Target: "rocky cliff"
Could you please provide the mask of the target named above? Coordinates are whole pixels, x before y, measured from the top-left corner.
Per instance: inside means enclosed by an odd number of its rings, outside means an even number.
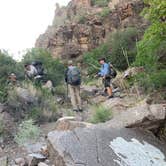
[[[73,58],[77,58],[85,52],[95,48],[107,40],[107,38],[110,34],[118,29],[123,29],[129,27],[135,27],[141,30],[145,28],[147,24],[144,19],[140,16],[140,12],[141,12],[144,6],[143,2],[140,0],[113,0],[105,7],[100,7],[96,5],[92,5],[91,0],[73,0],[65,7],[61,7],[57,4],[56,6],[55,15],[52,26],[49,26],[45,33],[39,36],[34,47],[38,48],[42,48],[46,49],[50,51],[53,57],[57,58],[68,59]]]

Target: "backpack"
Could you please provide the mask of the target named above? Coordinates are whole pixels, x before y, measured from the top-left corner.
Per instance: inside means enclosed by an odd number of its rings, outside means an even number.
[[[79,69],[77,67],[73,67],[73,68],[68,69],[67,74],[67,82],[71,85],[80,85],[81,83],[81,75]]]
[[[117,72],[114,67],[113,67],[111,63],[109,63],[109,75],[111,78],[115,78],[117,76]]]
[[[33,63],[32,61],[32,65],[36,68],[37,72],[37,75],[43,75],[44,73],[44,69],[42,65],[42,62],[38,61],[34,61]]]

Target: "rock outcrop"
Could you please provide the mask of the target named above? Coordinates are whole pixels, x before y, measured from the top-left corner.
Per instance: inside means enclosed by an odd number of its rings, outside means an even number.
[[[159,165],[166,164],[164,155],[166,155],[165,145],[161,144],[152,134],[144,132],[139,130],[125,129],[119,129],[119,130],[111,128],[97,126],[94,128],[78,128],[73,131],[53,131],[48,134],[48,146],[50,153],[50,157],[52,161],[55,166],[111,166],[127,165],[138,166],[135,164],[142,165]]]
[[[44,34],[40,35],[36,42],[35,47],[39,48],[43,48],[49,50],[53,57],[57,58],[68,59],[73,58],[77,58],[85,52],[90,50],[98,46],[102,43],[106,41],[106,39],[110,33],[118,29],[124,28],[132,26],[140,28],[144,28],[145,26],[144,20],[139,15],[144,6],[143,2],[140,0],[129,0],[124,3],[119,2],[119,3],[112,2],[112,6],[114,6],[114,9],[111,8],[109,3],[110,12],[107,16],[103,17],[100,16],[101,13],[104,12],[105,8],[101,8],[97,7],[91,5],[91,0],[72,0],[67,7],[59,7],[59,5],[56,5],[55,17],[53,23],[53,25],[48,27],[48,28]]]

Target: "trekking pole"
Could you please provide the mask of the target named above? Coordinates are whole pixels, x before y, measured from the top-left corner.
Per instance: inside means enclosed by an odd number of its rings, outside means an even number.
[[[68,83],[66,83],[67,91],[66,101],[68,98],[68,90],[69,92],[68,87]]]

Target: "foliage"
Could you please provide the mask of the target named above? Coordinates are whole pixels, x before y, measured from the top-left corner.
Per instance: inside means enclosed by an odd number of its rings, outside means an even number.
[[[111,111],[109,111],[111,110],[105,107],[100,105],[101,106],[97,105],[98,106],[94,107],[94,112],[93,116],[91,120],[91,122],[96,124],[97,123],[105,122],[111,119],[112,115]]]
[[[101,13],[99,13],[99,16],[103,18],[109,15],[111,11],[109,7],[105,7],[105,9],[104,7]]]
[[[111,54],[110,56],[111,62],[114,66],[120,70],[124,70],[128,68],[131,63],[135,60],[136,52],[136,42],[138,34],[137,30],[135,28],[131,28],[131,27],[124,30],[120,31],[119,31],[113,34],[111,37],[110,44],[111,42]]]
[[[62,63],[58,60],[57,59],[53,59],[50,53],[43,49],[35,48],[32,49],[27,51],[27,52],[24,57],[22,61],[22,63],[30,63],[37,60],[42,62],[45,70],[46,75],[45,76],[45,80],[50,80],[52,81],[54,86],[60,84],[63,79],[64,75],[64,67]]]
[[[110,1],[111,0],[92,0],[92,5],[97,5],[95,6],[103,7],[107,6]]]
[[[6,52],[0,52],[0,102],[4,102],[6,99],[7,95],[8,79],[8,78],[11,73],[15,73],[18,79],[22,80],[24,77],[22,72],[23,70],[22,66],[9,56],[10,55]]]
[[[84,54],[84,62],[89,66],[88,71],[89,74],[91,75],[95,73],[99,70],[100,66],[97,60],[102,57],[104,57],[108,60],[107,61],[112,63],[117,69],[121,70],[125,70],[128,66],[131,63],[135,60],[136,52],[136,42],[137,34],[138,34],[135,28],[128,28],[122,31],[118,31],[111,35],[107,42],[101,45],[97,48],[93,50],[90,52]]]
[[[21,121],[23,114],[25,119],[27,117],[30,118],[31,118],[38,122],[43,123],[41,122],[56,121],[60,116],[60,114],[57,109],[57,104],[55,98],[52,93],[48,90],[46,89],[38,88],[31,83],[25,83],[21,85],[22,87],[22,89],[21,89],[17,87],[13,88],[12,91],[7,92],[9,93],[9,94],[7,102],[8,106],[12,112],[10,113],[14,115],[12,116],[16,118]],[[29,102],[31,101],[27,101],[31,99],[33,101]],[[28,100],[26,99],[27,97],[28,99]],[[23,97],[26,96],[25,98]]]
[[[22,145],[28,142],[29,141],[33,141],[37,140],[40,134],[40,132],[39,128],[35,125],[34,126],[34,121],[32,119],[28,119],[30,120],[23,121],[19,126],[17,134],[16,133],[15,139],[16,143],[19,143],[17,144]]]
[[[83,15],[82,15],[78,17],[78,23],[80,24],[84,24],[86,20],[86,17]]]
[[[104,57],[108,58],[110,53],[109,50],[109,45],[107,44],[103,44],[101,45],[97,48],[93,50],[90,52],[88,52],[83,55],[84,61],[84,62],[88,67],[88,73],[89,75],[96,74],[100,68],[100,66],[98,62],[98,59],[104,56]]]
[[[144,67],[146,71],[145,76],[139,77],[138,80],[140,82],[144,79],[149,78],[149,86],[152,88],[150,89],[162,87],[166,84],[162,82],[164,81],[162,80],[166,79],[164,72],[166,72],[165,63],[165,58],[166,46],[165,48],[166,40],[166,25],[165,20],[166,12],[165,7],[166,9],[166,1],[164,0],[144,0],[145,4],[148,6],[144,9],[143,14],[146,18],[150,20],[151,24],[147,30],[145,32],[143,39],[139,42],[137,47],[138,51],[135,64],[137,66],[144,66]]]
[[[0,137],[2,133],[3,135],[4,129],[4,123],[1,115],[0,118]]]

